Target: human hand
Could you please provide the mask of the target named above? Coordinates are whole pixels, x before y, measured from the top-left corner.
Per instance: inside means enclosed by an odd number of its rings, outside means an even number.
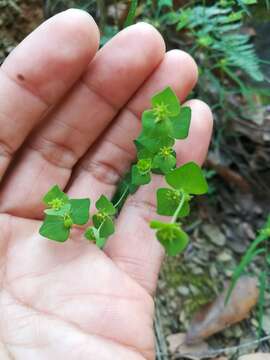
[[[84,239],[78,230],[67,243],[61,245],[43,238],[37,233],[43,217],[41,199],[50,187],[57,183],[73,197],[89,197],[94,201],[102,194],[111,197],[121,176],[127,171],[136,154],[133,142],[140,130],[140,115],[149,106],[151,95],[167,86],[171,86],[182,102],[196,83],[197,75],[196,65],[189,55],[179,50],[165,52],[164,43],[159,33],[149,25],[140,23],[123,30],[97,53],[99,36],[97,27],[90,15],[78,10],[69,10],[48,20],[23,41],[7,58],[0,70],[0,292],[0,359],[32,360],[62,359],[129,360],[154,359],[154,336],[152,327],[154,307],[152,296],[155,289],[163,251],[148,223],[155,218],[155,188],[160,185],[160,177],[156,175],[150,185],[144,186],[128,199],[116,223],[116,232],[109,240],[104,252]],[[193,160],[201,164],[206,155],[212,127],[212,115],[207,105],[197,100],[191,100],[192,120],[189,138],[175,146],[181,163]]]

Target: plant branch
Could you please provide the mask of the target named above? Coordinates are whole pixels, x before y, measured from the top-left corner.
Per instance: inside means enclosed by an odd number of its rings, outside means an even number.
[[[181,191],[181,195],[182,195],[180,202],[171,220],[171,223],[175,223],[178,217],[178,215],[182,208],[184,204],[185,198],[183,191]]]

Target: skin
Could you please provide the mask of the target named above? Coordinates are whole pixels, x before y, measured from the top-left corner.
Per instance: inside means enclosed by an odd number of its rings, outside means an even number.
[[[140,114],[149,107],[151,95],[167,86],[171,86],[183,102],[197,81],[197,69],[192,57],[178,49],[166,53],[162,36],[150,25],[141,23],[123,30],[98,52],[99,33],[94,20],[87,14],[78,10],[70,10],[57,15],[44,23],[24,40],[9,56],[0,68],[0,315],[0,358],[21,360],[46,359],[153,360],[154,356],[153,316],[154,312],[153,296],[163,255],[163,251],[148,223],[155,218],[155,189],[163,184],[161,178],[156,175],[151,184],[140,188],[126,203],[116,223],[116,234],[110,238],[104,252],[85,240],[79,230],[74,231],[70,240],[61,244],[42,238],[38,233],[42,217],[41,197],[56,182],[73,197],[90,197],[93,203],[102,193],[111,197],[121,176],[129,167],[135,156],[135,148],[132,141],[140,132]],[[205,158],[212,130],[212,115],[207,105],[198,100],[191,100],[192,118],[189,138],[176,144],[176,150],[181,163],[193,160],[201,164]]]

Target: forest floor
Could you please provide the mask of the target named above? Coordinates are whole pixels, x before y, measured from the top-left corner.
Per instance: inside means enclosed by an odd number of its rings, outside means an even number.
[[[169,350],[167,339],[173,334],[186,332],[192,315],[205,304],[216,297],[230,279],[234,269],[247,247],[256,235],[257,230],[261,227],[270,211],[270,201],[253,186],[248,190],[231,182],[231,178],[218,171],[208,171],[212,174],[210,180],[211,192],[207,197],[203,197],[193,205],[192,217],[186,225],[186,229],[189,233],[191,238],[191,244],[184,256],[166,259],[162,268],[156,297],[157,311],[157,317],[156,328],[160,353],[157,359],[192,359],[213,358],[210,354],[213,349],[218,349],[238,347],[232,351],[222,351],[223,359],[237,359],[240,355],[255,351],[270,352],[270,342],[256,343],[259,324],[258,319],[258,312],[256,307],[248,318],[240,323],[230,327],[207,340],[207,344],[203,354],[192,355],[184,357],[170,356],[165,355]],[[0,64],[16,44],[44,20],[42,2],[38,0],[0,0]],[[267,335],[270,331],[270,290],[266,294],[263,336]],[[254,274],[259,274],[263,262],[259,256],[249,269]],[[250,343],[246,348],[241,346],[246,343]],[[192,353],[192,347],[187,351]]]

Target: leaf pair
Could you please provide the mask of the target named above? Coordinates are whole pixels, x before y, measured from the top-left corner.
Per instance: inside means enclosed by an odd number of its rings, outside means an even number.
[[[99,248],[103,248],[105,244],[108,237],[114,233],[115,229],[113,220],[113,216],[116,214],[117,210],[115,206],[102,194],[96,203],[96,207],[98,211],[93,217],[93,226],[88,228],[85,233],[85,237],[89,240],[93,240]]]
[[[164,90],[153,96],[152,101],[152,109],[144,112],[142,118],[142,131],[137,140],[140,143],[149,150],[155,152],[156,150],[156,145],[158,140],[168,137],[174,139],[183,139],[187,137],[189,131],[191,116],[191,109],[188,107],[181,107],[179,100],[171,88],[167,86]]]
[[[44,196],[43,201],[49,208],[45,210],[45,219],[39,231],[41,235],[49,239],[61,242],[63,242],[67,240],[70,234],[70,231],[73,225],[83,225],[87,223],[89,219],[90,199],[71,199],[56,185],[50,189],[48,193]]]
[[[159,215],[170,216],[174,215],[183,197],[183,204],[176,217],[184,217],[188,215],[190,210],[189,202],[191,198],[190,194],[195,195],[205,194],[208,190],[208,186],[201,169],[197,164],[193,162],[189,162],[170,172],[165,176],[166,182],[173,188],[161,188],[157,190],[157,212]]]
[[[166,181],[173,188],[161,188],[157,190],[157,212],[159,215],[172,216],[171,223],[164,223],[157,221],[151,221],[150,227],[157,230],[156,236],[165,249],[168,255],[175,255],[181,252],[186,248],[188,241],[188,236],[181,228],[180,224],[176,223],[177,218],[188,216],[190,209],[189,202],[192,198],[191,194],[203,194],[207,192],[208,188],[207,183],[204,177],[203,172],[197,164],[193,162],[189,162],[178,168],[169,172],[165,177]]]

